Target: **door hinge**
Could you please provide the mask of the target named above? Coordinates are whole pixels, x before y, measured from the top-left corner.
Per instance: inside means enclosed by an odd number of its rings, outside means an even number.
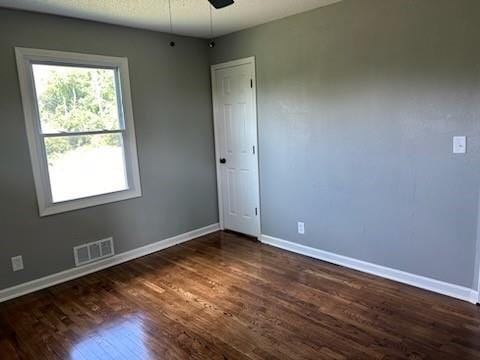
[[[255,215],[258,216],[258,209],[256,206],[255,211]]]
[[[253,79],[251,79],[250,82],[251,88],[253,88]]]
[[[256,153],[256,149],[254,145],[252,148],[252,149],[254,156]]]

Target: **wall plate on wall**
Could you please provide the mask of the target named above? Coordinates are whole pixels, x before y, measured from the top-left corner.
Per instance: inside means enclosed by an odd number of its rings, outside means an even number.
[[[465,154],[466,152],[466,145],[467,147],[466,140],[466,136],[454,136],[453,139],[453,153],[456,154]]]
[[[21,255],[20,256],[16,256],[11,258],[12,268],[13,271],[15,272],[20,271],[24,269],[23,258]]]

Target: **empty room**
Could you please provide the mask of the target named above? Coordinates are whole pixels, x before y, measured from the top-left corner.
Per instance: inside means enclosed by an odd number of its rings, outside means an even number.
[[[30,359],[89,360],[118,359],[255,359],[480,359],[480,0],[0,0],[0,360]]]

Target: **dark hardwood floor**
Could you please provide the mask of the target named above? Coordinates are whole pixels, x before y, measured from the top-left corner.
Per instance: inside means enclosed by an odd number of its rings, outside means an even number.
[[[474,305],[266,246],[238,235],[218,232],[167,250],[8,302],[0,305],[0,359],[250,359],[480,359],[480,309]]]

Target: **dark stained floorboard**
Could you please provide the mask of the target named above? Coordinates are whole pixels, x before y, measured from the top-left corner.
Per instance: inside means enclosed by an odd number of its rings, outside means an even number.
[[[237,234],[219,232],[94,274],[7,302],[0,305],[0,359],[78,359],[85,360],[108,359],[414,359],[480,359],[480,308],[467,303],[267,246]]]

